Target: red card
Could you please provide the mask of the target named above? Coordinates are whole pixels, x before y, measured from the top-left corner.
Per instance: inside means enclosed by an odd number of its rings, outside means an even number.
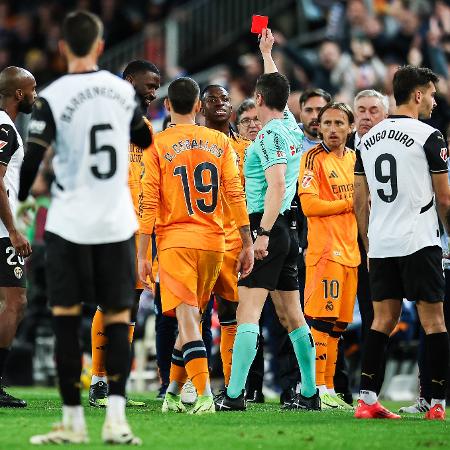
[[[257,34],[261,34],[263,29],[267,28],[268,24],[268,16],[252,15],[251,33]]]

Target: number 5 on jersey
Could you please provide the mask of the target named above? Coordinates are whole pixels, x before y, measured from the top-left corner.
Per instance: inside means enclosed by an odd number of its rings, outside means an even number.
[[[214,212],[217,205],[218,198],[219,182],[218,171],[216,166],[209,162],[204,162],[197,165],[194,170],[193,174],[189,174],[185,165],[175,167],[173,174],[175,176],[180,176],[186,205],[189,216],[194,214],[193,203],[193,199],[197,207],[202,213],[210,214]],[[197,193],[191,193],[190,184],[190,178],[192,179],[192,183]],[[205,183],[205,178],[210,180]]]

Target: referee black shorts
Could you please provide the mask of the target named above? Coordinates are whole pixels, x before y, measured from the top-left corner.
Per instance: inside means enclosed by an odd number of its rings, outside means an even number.
[[[397,299],[401,300],[404,298],[411,301],[423,301],[431,303],[441,302],[444,300],[445,288],[445,282],[442,263],[442,249],[438,246],[432,246],[423,248],[410,255],[400,257],[378,258],[370,258],[369,263],[369,275],[372,301],[380,301],[388,299]]]
[[[92,303],[101,307],[103,311],[112,310],[121,310],[130,308],[134,305],[135,289],[135,239],[134,234],[130,239],[121,242],[91,245],[79,244],[68,241],[53,233],[45,232],[46,250],[46,271],[50,306],[70,307],[82,303]]]
[[[246,278],[239,280],[238,285],[253,288],[263,288],[271,291],[276,290],[291,291],[298,290],[298,277],[297,258],[299,253],[298,242],[298,236],[295,217],[292,211],[288,210],[283,214],[279,215],[272,228],[270,234],[268,248],[268,255],[262,260],[255,260],[254,266],[252,271]],[[256,233],[262,217],[262,213],[250,214],[250,221],[251,233],[254,240],[256,239]]]

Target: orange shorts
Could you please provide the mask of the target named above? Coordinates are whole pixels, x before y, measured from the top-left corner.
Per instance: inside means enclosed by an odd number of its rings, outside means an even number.
[[[236,271],[236,266],[242,247],[238,247],[225,252],[221,270],[216,282],[213,288],[213,292],[222,298],[229,301],[237,302],[239,301],[237,284],[238,282],[238,275]]]
[[[137,257],[139,246],[139,241],[140,237],[139,233],[135,233],[136,256],[135,262],[136,278],[135,288],[136,290],[140,289],[144,289],[144,287],[140,280],[140,278],[138,274],[138,264]],[[152,247],[150,244],[148,250],[147,254],[147,258],[150,262],[152,259]]]
[[[158,252],[159,268],[162,310],[165,315],[174,315],[176,307],[183,303],[197,307],[202,311],[206,306],[210,298],[211,293],[220,271],[223,259],[223,253],[205,250],[185,248],[170,248]]]
[[[306,266],[305,306],[304,311],[306,316],[313,318],[327,318],[334,319],[339,322],[351,323],[353,320],[353,311],[356,297],[357,287],[357,267],[350,267],[342,265],[336,262],[325,259],[320,259],[316,266]]]

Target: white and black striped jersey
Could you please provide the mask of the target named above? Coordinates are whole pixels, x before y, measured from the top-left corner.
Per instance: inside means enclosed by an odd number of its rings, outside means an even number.
[[[6,172],[4,177],[4,181],[8,197],[10,208],[14,218],[16,214],[18,190],[19,188],[19,179],[20,169],[24,156],[23,142],[13,122],[9,116],[4,110],[0,110],[0,164],[7,166]],[[8,237],[9,234],[2,221],[0,221],[0,238]]]
[[[142,123],[142,113],[135,99],[135,92],[131,84],[105,71],[91,72],[65,75],[42,91],[34,109],[29,127],[29,142],[46,146],[53,144],[55,155],[53,161],[55,180],[52,189],[52,200],[46,223],[47,230],[77,244],[99,244],[123,241],[131,237],[138,227],[127,182],[128,176],[128,149],[130,138],[130,125]]]
[[[440,239],[437,213],[435,209],[431,173],[446,173],[448,153],[445,140],[439,131],[424,123],[406,116],[390,116],[373,127],[362,139],[357,154],[355,175],[365,175],[369,186],[371,203],[368,234],[369,242],[369,257],[374,258],[396,257],[409,255],[425,247],[440,245]]]

